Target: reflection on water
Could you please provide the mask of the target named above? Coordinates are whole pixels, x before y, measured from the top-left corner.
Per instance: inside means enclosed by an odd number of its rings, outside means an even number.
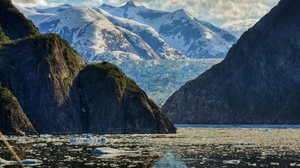
[[[178,134],[162,135],[151,135],[147,134],[135,135],[91,135],[93,134],[57,136],[48,135],[25,137],[17,137],[13,136],[9,137],[9,141],[20,156],[25,161],[33,167],[155,167],[225,167],[247,167],[251,166],[264,167],[300,167],[300,130],[294,127],[281,129],[267,127],[254,127],[248,128],[236,126],[228,128],[213,127],[190,127],[186,126],[178,129]],[[10,168],[17,167],[10,154],[1,141],[0,143],[0,167]]]

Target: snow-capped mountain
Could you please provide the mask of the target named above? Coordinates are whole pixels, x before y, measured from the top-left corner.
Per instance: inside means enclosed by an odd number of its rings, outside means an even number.
[[[165,41],[174,48],[177,49],[188,57],[191,58],[197,58],[224,57],[231,46],[237,41],[236,37],[235,37],[228,32],[213,25],[207,22],[198,20],[182,9],[172,12],[166,12],[148,9],[143,6],[138,6],[132,1],[128,1],[124,6],[118,7],[114,7],[109,5],[103,4],[100,8],[106,11],[115,16],[125,18],[149,25],[154,28]]]
[[[46,19],[56,15],[68,9],[73,6],[67,4],[56,7],[43,9],[40,9],[32,7],[24,7],[17,5],[19,4],[14,4],[15,7],[19,10],[28,18],[33,21],[36,26],[40,24],[43,20],[47,20]]]
[[[183,9],[172,12],[167,12],[148,9],[142,6],[136,6],[133,1],[128,1],[125,6],[117,7],[110,6],[105,4],[98,8],[94,8],[87,6],[74,7],[66,4],[61,6],[43,9],[16,7],[35,23],[42,33],[55,33],[60,35],[70,43],[82,56],[86,61],[91,62],[117,60],[150,60],[173,59],[202,58],[209,58],[224,57],[228,50],[237,39],[229,33],[206,22],[195,19]]]
[[[147,25],[126,19],[122,18],[118,18],[100,9],[87,6],[83,6],[75,7],[63,5],[56,8],[54,8],[35,10],[35,16],[42,14],[42,16],[52,14],[53,16],[46,18],[41,21],[33,21],[41,24],[37,25],[42,33],[55,33],[60,35],[65,39],[82,55],[85,60],[90,62],[108,60],[106,61],[115,60],[144,60],[179,59],[185,59],[186,57],[178,51],[167,44],[154,29]],[[27,15],[30,19],[33,15]]]

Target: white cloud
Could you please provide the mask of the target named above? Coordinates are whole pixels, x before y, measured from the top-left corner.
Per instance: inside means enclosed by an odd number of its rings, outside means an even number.
[[[246,19],[242,20],[236,20],[227,22],[220,26],[222,28],[230,32],[237,37],[240,37],[242,34],[243,33],[251,27],[256,23],[257,23],[258,19]]]
[[[51,7],[61,5],[69,2],[69,0],[60,0],[57,2],[49,2],[46,0],[12,0],[12,2],[21,6],[26,7]]]
[[[228,20],[248,19],[251,18],[259,18],[266,14],[271,8],[271,6],[268,6],[262,3],[262,1],[258,0],[254,0],[248,1],[250,0],[238,0],[240,1],[234,0],[229,1],[227,0],[223,0],[220,4],[209,10],[208,15],[209,18],[219,19],[227,21]]]
[[[31,7],[40,6],[46,6],[48,5],[46,1],[44,0],[13,0],[13,2],[21,6]]]

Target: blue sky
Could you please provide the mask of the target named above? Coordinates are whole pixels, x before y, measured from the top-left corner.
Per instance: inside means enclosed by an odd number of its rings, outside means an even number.
[[[160,10],[168,11],[172,11],[183,8],[195,17],[199,19],[208,21],[216,25],[226,29],[230,30],[238,35],[245,30],[250,27],[269,11],[273,7],[280,1],[278,0],[145,0],[133,0],[138,5],[143,5],[146,7],[155,9]],[[99,6],[104,3],[116,6],[120,6],[125,4],[127,0],[12,0],[16,3],[23,6],[38,6],[42,7],[55,6],[66,3],[73,5],[82,5]]]

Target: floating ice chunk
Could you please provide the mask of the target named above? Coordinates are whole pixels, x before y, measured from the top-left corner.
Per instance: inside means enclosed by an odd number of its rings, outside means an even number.
[[[85,138],[75,137],[77,138],[72,138],[68,141],[72,144],[91,144],[96,143],[96,139],[92,138]]]
[[[277,152],[273,151],[265,151],[267,152],[262,152],[261,155],[264,156],[273,156],[277,155]]]
[[[33,147],[39,147],[37,148],[42,147],[46,147],[48,145],[45,143],[39,143],[37,144],[33,144]]]
[[[42,134],[41,133],[40,138],[51,138],[53,136],[50,134]]]
[[[102,145],[107,143],[107,138],[103,137],[101,137],[98,139],[98,143]]]
[[[4,159],[0,158],[0,164],[5,164],[7,161]]]
[[[26,160],[22,160],[22,164],[26,166],[37,166],[42,164],[43,162],[41,160],[35,159],[24,159]]]
[[[94,155],[98,158],[111,158],[124,155],[126,152],[126,151],[115,149],[107,147],[102,147],[104,148],[98,148],[94,149],[93,154],[94,152]]]
[[[223,160],[223,164],[229,164],[236,165],[240,164],[240,160]]]
[[[94,153],[97,154],[107,154],[122,153],[126,151],[111,148],[107,147],[104,147],[100,148],[95,148]]]
[[[169,152],[168,152],[156,163],[155,164],[153,167],[154,168],[171,168],[169,167],[174,168],[187,168],[187,166],[182,162],[177,159],[174,154],[173,154]]]
[[[138,143],[139,141],[139,139],[135,137],[134,137],[130,139],[130,143]]]
[[[273,166],[279,166],[281,164],[277,162],[271,162],[270,165]]]
[[[293,167],[297,166],[297,163],[290,163],[290,166]]]
[[[98,147],[100,148],[95,148],[93,152],[96,157],[99,158],[110,158],[120,156],[131,153],[131,154],[133,153],[137,153],[137,151],[128,151],[122,150],[106,147]]]

